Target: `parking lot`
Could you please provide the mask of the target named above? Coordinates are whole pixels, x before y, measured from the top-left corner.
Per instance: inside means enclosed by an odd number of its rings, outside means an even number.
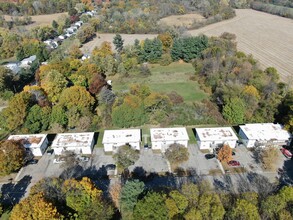
[[[209,175],[211,172],[216,171],[220,173],[221,172],[221,167],[219,163],[216,158],[208,159],[205,158],[205,154],[200,151],[198,146],[195,144],[190,144],[188,147],[189,154],[189,158],[188,161],[184,162],[179,166],[187,170],[190,169],[194,169],[196,170],[198,175]]]
[[[145,172],[152,173],[159,173],[170,172],[170,167],[166,159],[162,153],[155,153],[150,149],[142,149],[140,152],[140,157],[136,163],[128,168],[130,172],[132,171],[137,167],[141,167],[143,168]]]

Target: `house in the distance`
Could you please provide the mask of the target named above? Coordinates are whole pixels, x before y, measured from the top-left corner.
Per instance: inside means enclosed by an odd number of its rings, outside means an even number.
[[[280,124],[266,123],[257,123],[255,124],[250,124],[240,125],[239,136],[240,136],[242,140],[244,145],[249,148],[254,147],[276,146],[281,146],[290,144],[291,139],[291,135],[288,131],[284,130],[282,126]]]
[[[30,66],[36,59],[37,58],[36,55],[33,55],[29,57],[24,59],[21,61],[20,62],[20,67],[25,68],[29,68]]]
[[[54,151],[56,155],[60,155],[66,151],[72,151],[76,153],[77,154],[91,154],[93,149],[94,141],[94,132],[90,132],[86,133],[63,133],[57,134],[51,146],[51,147]]]
[[[180,127],[182,128],[156,128],[150,129],[151,140],[152,144],[152,149],[155,150],[162,150],[160,151],[164,152],[167,150],[170,145],[174,144],[178,144],[182,145],[186,147],[188,146],[189,136],[188,136],[186,128]]]
[[[48,145],[47,135],[45,134],[28,134],[26,135],[13,135],[9,136],[8,140],[11,140],[20,141],[23,146],[27,149],[31,151],[34,156],[42,156],[45,152]]]
[[[115,152],[120,146],[127,145],[131,146],[133,149],[140,150],[141,136],[141,130],[139,129],[124,129],[122,130],[106,130],[105,129],[103,138],[102,143],[104,146],[104,151],[107,152]]]
[[[198,145],[200,149],[207,149],[211,151],[215,148],[221,146],[225,144],[229,145],[231,148],[235,148],[238,138],[235,133],[231,127],[216,127],[212,128],[196,128],[196,137]]]

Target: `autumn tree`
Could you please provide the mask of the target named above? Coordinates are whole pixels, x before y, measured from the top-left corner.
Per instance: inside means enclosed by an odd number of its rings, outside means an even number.
[[[111,219],[113,214],[113,210],[112,206],[108,204],[103,200],[102,195],[102,191],[96,188],[93,182],[88,178],[84,177],[82,180],[78,181],[74,179],[65,180],[64,184],[63,189],[66,195],[66,205],[78,213],[78,218],[83,220],[90,219],[99,219],[104,220]]]
[[[217,155],[218,160],[222,162],[228,162],[232,160],[232,150],[229,145],[224,144],[223,147],[220,148]]]
[[[166,206],[165,201],[166,196],[167,195],[154,192],[150,192],[141,200],[139,200],[135,207],[133,217],[134,215],[134,219],[155,220],[164,219],[168,219],[168,210]]]
[[[144,183],[137,180],[132,180],[134,181],[127,181],[123,187],[122,188],[120,198],[120,209],[122,216],[123,219],[133,219],[133,210],[138,201],[138,198],[144,190]]]
[[[68,109],[75,107],[79,110],[82,111],[86,110],[90,110],[94,103],[94,99],[90,94],[84,87],[78,86],[73,86],[63,90],[60,96],[59,104],[62,106],[66,107]]]
[[[190,207],[196,206],[198,203],[200,192],[198,186],[198,185],[191,183],[186,183],[182,185],[181,189],[181,193],[185,196],[188,201]]]
[[[221,201],[219,197],[216,193],[209,193],[211,194],[204,193],[206,194],[202,194],[199,199],[198,207],[197,207],[203,219],[207,219],[222,220],[224,216],[225,212],[225,210]]]
[[[272,146],[267,146],[266,148],[262,149],[261,148],[260,157],[261,161],[264,168],[264,169],[269,170],[275,170],[276,166],[276,161],[278,161],[279,155],[279,151],[276,147]]]
[[[168,209],[169,217],[171,220],[175,216],[179,218],[184,214],[188,206],[188,199],[183,195],[176,190],[174,190],[169,193],[169,197],[166,200],[166,205]]]
[[[122,169],[124,169],[135,163],[139,158],[139,153],[138,151],[133,149],[129,146],[128,145],[124,145],[119,147],[117,153],[113,156],[116,158],[118,166]]]
[[[109,190],[109,193],[114,204],[117,209],[121,208],[120,207],[120,197],[121,191],[122,187],[121,189],[121,184],[117,182],[113,184],[112,184]]]
[[[93,76],[91,83],[89,87],[89,92],[92,94],[98,94],[101,90],[103,87],[107,85],[107,83],[105,79],[101,74],[97,73]]]
[[[169,52],[167,51],[172,47],[173,41],[173,39],[170,33],[161,33],[163,34],[159,34],[158,37],[162,43],[163,47],[163,51],[165,52]]]
[[[106,56],[111,55],[113,54],[111,44],[111,43],[106,41],[102,43],[100,47],[98,47],[94,48],[93,52],[92,53],[93,56],[95,56],[103,58],[108,57]]]
[[[11,131],[15,130],[23,124],[27,115],[29,109],[32,103],[32,97],[30,93],[25,92],[21,92],[21,93],[15,95],[10,101],[7,107],[1,112],[0,117],[3,122],[4,122],[3,127],[8,130]]]
[[[13,220],[25,220],[30,219],[34,220],[43,219],[59,219],[60,217],[59,213],[57,211],[56,207],[51,204],[44,199],[43,193],[39,193],[34,195],[33,195],[26,198],[19,203],[19,204],[15,205],[11,212],[10,219]]]
[[[183,162],[188,160],[189,156],[189,153],[187,147],[184,146],[179,144],[173,144],[169,146],[165,153],[165,155],[168,160],[173,166],[174,169],[179,164]]]
[[[258,220],[260,220],[261,219],[259,214],[257,206],[256,206],[245,200],[239,199],[236,202],[235,207],[233,207],[231,211],[231,215],[230,215],[232,219],[247,220],[253,219]]]
[[[67,79],[59,72],[55,70],[52,70],[48,72],[47,73],[41,81],[41,86],[47,94],[49,100],[54,103],[57,103],[59,99],[59,97],[61,93],[66,87],[68,83]]]
[[[82,43],[84,43],[88,41],[94,37],[95,35],[95,28],[93,27],[89,24],[86,24],[84,25],[78,30],[76,34],[76,38]]]
[[[113,44],[115,45],[115,49],[116,49],[118,53],[122,53],[121,52],[123,49],[123,45],[124,41],[121,36],[120,34],[116,34],[113,40]]]
[[[22,167],[24,165],[26,152],[24,148],[21,143],[16,141],[11,140],[8,140],[0,142],[0,174],[1,176],[9,174],[12,172],[16,171]]]

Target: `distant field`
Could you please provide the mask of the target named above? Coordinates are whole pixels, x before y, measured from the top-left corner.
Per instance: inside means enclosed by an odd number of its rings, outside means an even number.
[[[107,41],[111,43],[112,45],[113,51],[115,48],[112,42],[114,37],[115,37],[115,34],[111,34],[105,33],[106,34],[101,33],[97,33],[97,37],[95,38],[91,41],[83,45],[83,47],[81,48],[83,52],[88,53],[90,53],[95,47],[99,47],[104,41]],[[130,45],[134,44],[135,40],[136,39],[141,40],[139,41],[144,40],[147,38],[152,39],[156,37],[158,35],[152,34],[121,34],[122,38],[124,41],[124,45]]]
[[[240,9],[236,10],[236,16],[232,19],[213,24],[196,30],[188,31],[192,35],[197,35],[201,33],[211,36],[219,36],[224,32],[228,32],[236,34],[238,43],[237,45],[239,50],[244,52],[247,54],[252,54],[256,59],[260,61],[261,67],[265,68],[271,66],[276,68],[281,76],[281,79],[286,82],[293,82],[293,20],[249,9]]]
[[[136,83],[144,83],[148,85],[154,91],[168,93],[175,91],[184,98],[185,102],[190,102],[199,101],[208,97],[204,92],[199,89],[197,82],[189,80],[189,77],[194,74],[194,69],[191,64],[181,63],[177,62],[165,67],[155,64],[150,66],[150,68],[152,75],[145,78],[132,74],[128,77],[123,79],[117,79],[109,77],[112,81],[113,91],[124,91],[128,90],[130,85]]]
[[[57,20],[62,14],[67,15],[67,12],[63,13],[59,13],[43,15],[30,16],[32,19],[33,23],[29,25],[28,25],[24,27],[30,28],[37,27],[35,26],[40,26],[51,25],[53,20]],[[4,16],[5,20],[11,20],[11,16],[7,15]]]
[[[186,14],[184,15],[174,15],[163,18],[158,22],[165,24],[169,26],[183,26],[190,27],[194,21],[202,21],[206,19],[201,15],[199,14]]]

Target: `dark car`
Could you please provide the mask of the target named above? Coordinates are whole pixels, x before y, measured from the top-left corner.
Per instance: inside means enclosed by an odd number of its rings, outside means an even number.
[[[238,161],[232,160],[228,162],[228,165],[231,166],[240,166],[240,162]]]
[[[215,158],[215,155],[213,154],[206,154],[205,157],[206,159],[210,159]]]
[[[26,163],[26,165],[35,164],[39,163],[38,162],[38,160],[36,159],[30,159],[32,160],[28,160]]]
[[[107,171],[111,170],[115,170],[116,169],[116,165],[114,164],[109,164],[105,166],[105,167]]]
[[[236,154],[233,150],[232,152],[232,156],[235,156]]]

